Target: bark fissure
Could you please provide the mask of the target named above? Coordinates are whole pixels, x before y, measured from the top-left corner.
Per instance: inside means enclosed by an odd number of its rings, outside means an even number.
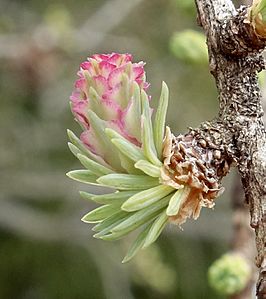
[[[214,77],[219,94],[220,111],[217,120],[213,121],[211,126],[218,126],[220,134],[218,144],[224,148],[232,161],[236,161],[244,189],[246,198],[250,208],[251,220],[251,225],[255,230],[256,234],[257,256],[256,263],[260,270],[260,274],[257,286],[257,295],[259,299],[266,298],[266,254],[265,250],[266,244],[266,134],[264,125],[260,91],[256,74],[264,68],[264,63],[261,53],[266,44],[265,40],[258,36],[248,20],[248,8],[242,7],[237,11],[230,0],[196,0],[199,22],[206,34],[209,53],[210,70]]]

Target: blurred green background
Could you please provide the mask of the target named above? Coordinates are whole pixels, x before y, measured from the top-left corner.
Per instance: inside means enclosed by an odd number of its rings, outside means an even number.
[[[133,53],[135,61],[142,60],[146,62],[147,81],[151,82],[150,92],[154,108],[160,95],[161,81],[166,81],[170,90],[170,103],[167,123],[176,134],[214,117],[218,110],[217,96],[214,82],[210,75],[206,64],[195,66],[182,62],[175,57],[168,45],[174,32],[190,28],[201,31],[197,26],[193,1],[163,0],[43,0],[0,0],[0,190],[0,299],[125,299],[160,298],[197,299],[220,298],[208,287],[206,275],[209,265],[229,248],[231,235],[230,188],[231,175],[227,178],[226,191],[218,200],[214,211],[204,209],[199,220],[189,220],[182,229],[170,225],[156,244],[143,251],[130,264],[122,265],[121,261],[131,240],[123,240],[113,243],[104,242],[92,238],[90,226],[81,222],[80,218],[92,207],[92,203],[81,201],[77,190],[93,190],[68,179],[64,173],[78,167],[78,163],[67,148],[66,128],[70,128],[79,135],[80,131],[71,114],[68,103],[79,64],[93,53],[126,52]]]

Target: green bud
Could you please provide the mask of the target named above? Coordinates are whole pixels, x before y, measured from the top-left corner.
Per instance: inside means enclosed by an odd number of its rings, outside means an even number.
[[[251,268],[246,259],[239,254],[230,254],[226,254],[221,257],[213,263],[209,269],[208,274],[209,285],[219,293],[225,295],[230,295],[238,293],[243,290],[246,286],[251,276]]]
[[[255,17],[259,14],[261,15],[261,18],[265,23],[266,19],[266,0],[257,0],[253,1],[253,5],[252,3],[250,14],[251,12],[252,17],[256,18]]]
[[[183,62],[195,65],[208,65],[208,55],[205,37],[203,34],[193,30],[185,30],[185,31],[174,33],[170,41],[170,49],[177,58]]]
[[[263,38],[265,38],[266,34],[266,0],[254,0],[252,5],[249,9],[248,13],[248,17],[249,21],[255,30],[256,34]]]

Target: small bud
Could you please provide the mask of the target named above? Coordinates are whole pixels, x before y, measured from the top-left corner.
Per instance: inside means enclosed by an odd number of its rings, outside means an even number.
[[[214,262],[209,269],[208,274],[209,285],[219,293],[225,295],[230,295],[235,294],[243,290],[246,286],[251,276],[251,268],[247,261],[244,257],[239,254],[230,254],[226,254]]]
[[[255,0],[249,10],[248,16],[249,20],[249,21],[254,28],[255,31],[258,36],[262,38],[266,38],[266,0]]]
[[[175,33],[172,37],[170,43],[170,48],[172,52],[177,58],[183,62],[195,65],[208,65],[208,56],[206,43],[204,34],[191,30],[186,30],[184,31]]]

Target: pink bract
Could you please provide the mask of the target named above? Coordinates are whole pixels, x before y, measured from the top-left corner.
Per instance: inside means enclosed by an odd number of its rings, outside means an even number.
[[[81,141],[95,154],[100,156],[106,160],[103,147],[101,146],[101,142],[90,123],[88,113],[90,110],[94,112],[98,118],[104,121],[104,126],[115,130],[128,140],[138,146],[141,146],[141,141],[140,130],[141,124],[140,115],[136,114],[134,100],[134,84],[145,91],[149,85],[145,80],[144,62],[132,63],[133,57],[129,54],[123,54],[114,53],[110,54],[96,54],[88,58],[85,62],[81,63],[78,73],[78,78],[75,83],[75,88],[70,98],[72,110],[76,120],[80,123],[84,130],[81,136]]]

